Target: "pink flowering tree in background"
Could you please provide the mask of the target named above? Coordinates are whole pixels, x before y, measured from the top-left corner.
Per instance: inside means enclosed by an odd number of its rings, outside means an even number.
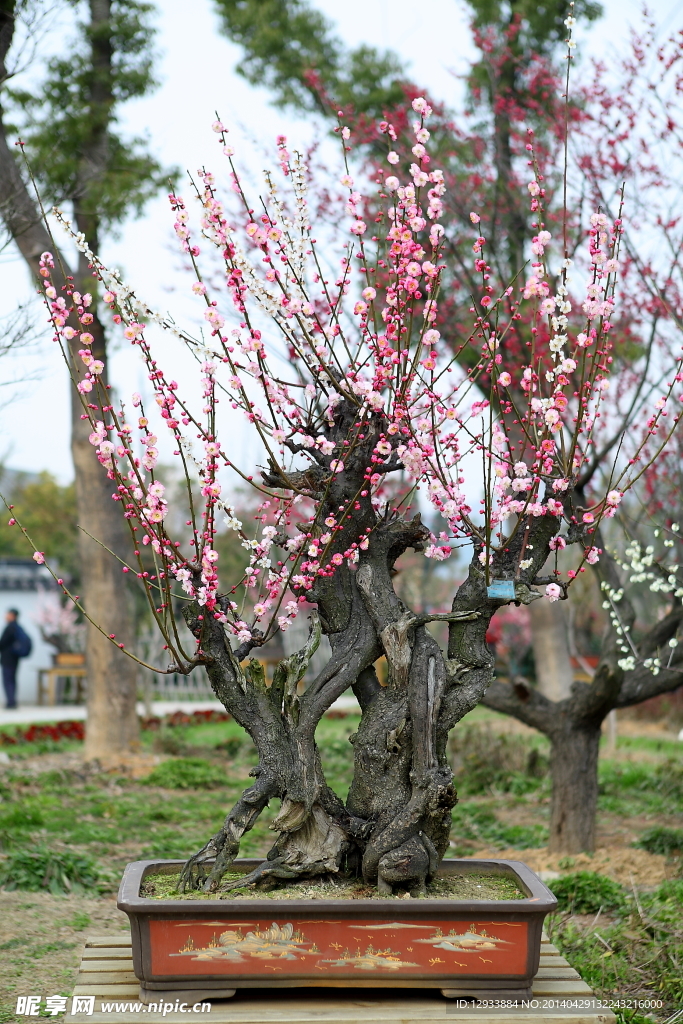
[[[678,435],[663,450],[653,417],[658,403],[668,417],[664,394],[653,401],[653,382],[674,382],[671,355],[679,347],[683,314],[680,182],[683,171],[683,150],[676,112],[680,102],[683,49],[680,32],[658,42],[655,26],[647,19],[641,32],[632,32],[631,45],[622,60],[611,65],[596,64],[582,79],[577,103],[579,112],[568,138],[568,155],[573,171],[568,187],[582,191],[609,221],[619,217],[623,195],[630,216],[620,244],[618,284],[611,298],[589,283],[582,309],[591,322],[606,312],[610,327],[611,384],[584,463],[573,485],[580,501],[608,483],[616,451],[632,462],[636,487],[609,529],[596,530],[596,547],[603,550],[592,566],[608,621],[592,683],[573,682],[571,668],[565,692],[541,693],[522,679],[496,682],[483,697],[486,706],[512,715],[546,734],[551,742],[552,783],[550,849],[565,853],[594,850],[598,788],[597,763],[601,724],[610,712],[679,688],[683,681],[675,655],[683,614],[676,560],[667,547],[679,547],[676,530],[681,518],[672,488],[679,444]],[[629,450],[631,430],[643,416],[653,433],[639,454]],[[593,215],[595,262],[604,272],[609,265],[599,243],[600,215]],[[556,316],[561,303],[573,297],[561,294],[552,313]],[[546,281],[533,285],[545,291]]]
[[[629,44],[605,64],[585,59],[566,100],[567,58],[574,60],[573,26],[597,15],[597,5],[559,2],[541,7],[525,2],[512,5],[472,2],[472,35],[476,56],[467,73],[468,94],[462,106],[451,110],[436,102],[430,122],[429,155],[444,172],[445,193],[428,195],[444,228],[444,261],[436,326],[467,366],[472,352],[467,339],[474,302],[479,312],[521,272],[529,256],[529,238],[544,229],[561,238],[570,258],[583,243],[582,218],[586,202],[616,217],[617,187],[625,180],[630,230],[622,256],[620,284],[629,300],[617,303],[610,323],[620,368],[620,388],[637,401],[638,383],[650,379],[640,372],[675,321],[680,275],[677,237],[677,183],[681,177],[679,132],[674,118],[680,93],[681,33],[664,38],[645,13]],[[248,1],[218,0],[227,25],[232,27],[248,58],[238,69],[249,78],[271,80],[278,103],[323,110],[333,122],[341,105],[370,176],[389,161],[406,170],[414,160],[416,144],[408,102],[423,90],[404,78],[379,93],[369,91],[358,68],[349,82],[340,81],[335,68],[354,63],[337,39],[332,48],[317,15],[309,9],[306,33],[299,22],[289,22],[286,52],[275,34],[260,32],[258,19],[247,16]],[[569,697],[573,680],[568,604],[536,601],[530,608],[536,686],[554,702]],[[523,310],[499,344],[508,369],[524,365],[532,322]],[[624,402],[591,453],[591,466],[581,479],[586,482],[618,443],[631,409]],[[528,149],[533,144],[543,196],[543,225],[525,200]],[[468,258],[473,212],[486,243],[487,293],[480,291],[476,265]],[[526,269],[527,291],[536,288],[551,306],[557,281],[536,279],[533,268]],[[569,284],[572,328],[579,333],[584,296],[575,294]],[[287,60],[296,26],[299,72]],[[386,66],[376,59],[373,81],[383,83]],[[567,128],[571,174],[563,174]],[[284,74],[294,76],[299,88],[283,88]],[[372,196],[364,217],[369,223],[375,216]],[[290,6],[303,14],[298,0]]]
[[[197,219],[179,194],[170,195],[179,245],[193,269],[192,289],[204,311],[205,331],[195,334],[153,311],[73,233],[100,282],[114,322],[141,355],[154,397],[113,404],[86,327],[76,339],[68,315],[85,313],[82,295],[53,283],[54,258],[44,252],[40,271],[57,343],[80,347],[81,370],[74,377],[93,447],[131,534],[132,555],[121,571],[139,579],[174,673],[205,666],[217,697],[252,737],[260,758],[254,781],[228,813],[222,828],[186,863],[182,885],[217,889],[242,839],[271,799],[281,800],[274,847],[250,880],[264,883],[349,871],[387,891],[400,882],[420,893],[447,848],[455,793],[445,749],[449,730],[491,691],[494,659],[485,639],[493,615],[508,604],[563,599],[577,574],[600,562],[602,526],[614,518],[625,494],[663,450],[681,415],[669,410],[680,395],[681,350],[661,349],[628,424],[588,485],[580,483],[606,424],[612,427],[630,389],[619,387],[612,328],[624,230],[623,212],[590,214],[577,268],[584,278],[584,309],[574,330],[569,293],[571,258],[544,226],[543,186],[530,142],[527,193],[537,220],[529,274],[492,293],[485,244],[474,214],[469,256],[478,282],[470,330],[455,351],[436,328],[446,263],[441,199],[447,186],[428,155],[430,105],[420,96],[412,102],[415,158],[406,171],[393,164],[365,188],[355,183],[348,165],[341,179],[349,232],[341,242],[319,243],[309,221],[308,178],[303,159],[280,146],[280,174],[270,175],[259,199],[245,194],[222,123],[214,124],[228,162],[234,203],[220,199],[213,174],[202,170],[195,180]],[[398,596],[392,576],[404,552],[411,548],[441,562],[461,547],[469,560],[467,575],[444,612],[415,612]],[[346,803],[327,785],[315,737],[322,714],[348,689],[357,696],[363,717],[353,741],[354,778]],[[201,399],[166,374],[152,337],[163,328],[181,338],[196,360]],[[250,657],[313,605],[306,647],[281,662],[268,682],[258,659]],[[245,419],[263,447],[263,466],[258,474],[240,463],[222,416],[225,407]],[[185,507],[170,508],[159,460],[161,431],[168,436],[187,483]],[[237,534],[245,550],[245,565],[236,578],[224,578],[215,540],[221,524]],[[230,499],[236,483],[249,484],[260,500],[250,525],[238,521]],[[522,359],[504,360],[504,340],[523,317],[531,324]],[[306,672],[323,633],[332,653],[317,676]],[[447,646],[441,649],[428,625],[447,623]],[[639,666],[618,667],[620,686],[638,676]],[[384,655],[389,669],[382,686],[374,666]],[[373,222],[363,219],[371,194],[377,213]],[[339,126],[347,160],[351,131]],[[179,604],[191,641],[177,618]]]
[[[67,599],[63,603],[53,592],[42,596],[33,619],[39,628],[42,639],[53,647],[57,653],[74,652],[83,652],[85,645],[85,624],[78,621],[75,607],[73,603]]]

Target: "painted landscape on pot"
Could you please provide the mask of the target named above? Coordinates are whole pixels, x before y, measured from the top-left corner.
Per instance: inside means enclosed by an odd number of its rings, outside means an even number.
[[[410,975],[525,975],[527,962],[527,922],[436,922],[431,921],[397,922],[304,919],[271,923],[262,919],[238,921],[191,921],[153,920],[149,921],[153,976],[206,975],[313,975],[320,973],[352,975],[356,972]]]

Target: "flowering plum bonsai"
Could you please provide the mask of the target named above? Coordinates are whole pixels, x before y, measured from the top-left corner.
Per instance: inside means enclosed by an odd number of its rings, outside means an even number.
[[[44,252],[40,265],[55,338],[65,351],[79,333],[80,363],[70,368],[91,428],[90,440],[131,533],[133,555],[121,570],[138,578],[169,657],[169,673],[205,666],[215,694],[255,743],[259,760],[254,776],[217,833],[186,861],[181,886],[217,891],[246,833],[272,799],[280,800],[274,848],[247,880],[260,885],[347,872],[387,892],[399,883],[420,895],[447,848],[456,795],[446,752],[448,733],[487,694],[495,663],[485,637],[495,611],[510,603],[565,599],[571,581],[600,555],[597,530],[615,514],[625,492],[665,445],[680,417],[666,414],[680,383],[681,356],[669,352],[641,430],[632,422],[590,492],[575,487],[604,418],[610,416],[614,313],[623,219],[597,210],[589,217],[585,255],[575,257],[585,290],[583,315],[572,314],[572,260],[543,225],[544,189],[530,142],[528,196],[539,227],[529,246],[529,273],[493,293],[478,213],[472,212],[471,259],[481,292],[473,297],[471,330],[454,346],[444,344],[437,324],[440,282],[444,272],[443,175],[429,159],[429,104],[420,96],[413,101],[414,160],[403,169],[390,150],[387,168],[361,190],[349,171],[350,129],[339,124],[346,167],[340,181],[348,224],[337,272],[328,270],[340,235],[321,244],[310,227],[307,165],[279,140],[279,175],[269,174],[257,207],[243,186],[221,121],[213,124],[228,163],[234,205],[220,200],[214,175],[203,169],[194,180],[199,227],[180,194],[170,194],[177,238],[193,275],[192,289],[203,311],[205,331],[185,330],[152,309],[73,232],[117,325],[146,365],[152,400],[133,394],[132,404],[113,403],[87,333],[89,295],[53,286],[54,256]],[[408,548],[443,561],[461,546],[469,565],[448,609],[417,614],[397,592],[394,570]],[[315,732],[325,712],[348,690],[357,697],[362,717],[353,742],[354,778],[345,803],[327,784]],[[196,360],[201,396],[197,404],[188,385],[171,380],[157,359],[155,338],[175,333]],[[258,650],[302,614],[311,615],[308,642],[265,677]],[[158,466],[161,430],[168,436],[187,483],[182,521],[171,504]],[[263,450],[259,475],[242,464],[225,431],[231,417],[244,416]],[[238,578],[223,579],[216,537],[224,527],[236,533],[247,554]],[[231,499],[236,482],[250,485],[260,502],[251,528],[238,521]],[[317,675],[306,670],[324,634],[331,654]],[[508,359],[506,343],[524,317],[529,336]],[[443,650],[428,626],[446,622],[447,644]],[[189,644],[177,618],[178,606],[193,640]],[[381,683],[375,666],[386,658],[387,678]]]

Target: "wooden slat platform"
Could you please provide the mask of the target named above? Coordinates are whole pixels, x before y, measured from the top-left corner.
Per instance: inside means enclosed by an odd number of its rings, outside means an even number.
[[[94,936],[87,939],[73,995],[95,995],[94,1013],[69,1013],[64,1019],[65,1024],[162,1024],[285,1024],[446,1024],[500,1024],[507,1019],[519,1024],[615,1024],[616,1018],[610,1011],[596,1006],[592,991],[545,936],[541,949],[540,967],[533,984],[533,996],[539,1007],[488,1009],[445,999],[438,990],[393,989],[325,989],[239,990],[233,999],[212,1002],[210,1012],[162,1013],[139,1003],[139,984],[133,971],[130,935],[122,932],[119,936]],[[127,1004],[103,1012],[102,1003]]]

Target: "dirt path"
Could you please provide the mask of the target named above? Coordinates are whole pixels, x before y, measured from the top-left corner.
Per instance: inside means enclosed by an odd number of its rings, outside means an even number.
[[[21,892],[0,892],[0,1020],[4,1024],[26,1022],[26,1018],[15,1016],[17,996],[71,996],[86,933],[101,934],[119,932],[128,928],[127,917],[117,910],[115,896],[89,897],[74,895],[59,897],[43,893]]]

